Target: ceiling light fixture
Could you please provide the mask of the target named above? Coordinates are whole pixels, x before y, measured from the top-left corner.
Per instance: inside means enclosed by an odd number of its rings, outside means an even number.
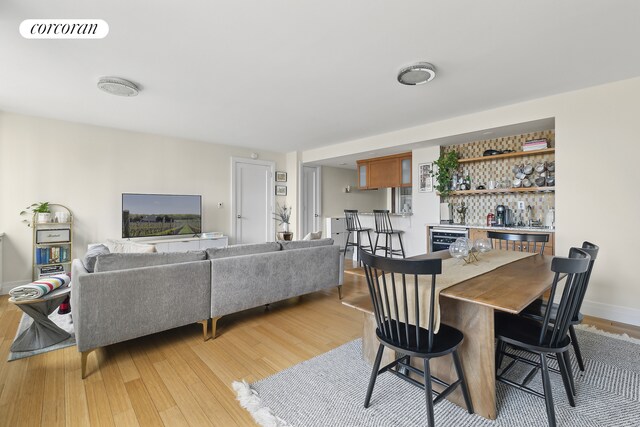
[[[103,77],[98,80],[97,86],[99,89],[110,94],[114,95],[130,97],[138,95],[139,89],[136,84],[124,79],[116,77]]]
[[[426,83],[432,80],[436,76],[435,68],[432,64],[425,62],[420,62],[404,68],[399,71],[397,79],[401,84],[408,85],[418,85]]]

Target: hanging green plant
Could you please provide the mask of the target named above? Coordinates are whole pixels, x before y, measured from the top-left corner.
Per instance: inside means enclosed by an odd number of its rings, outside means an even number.
[[[445,197],[449,195],[451,186],[451,182],[454,171],[456,171],[458,167],[458,153],[455,151],[449,151],[441,154],[440,158],[434,162],[438,169],[435,176],[437,181],[436,189],[440,194],[441,196]]]

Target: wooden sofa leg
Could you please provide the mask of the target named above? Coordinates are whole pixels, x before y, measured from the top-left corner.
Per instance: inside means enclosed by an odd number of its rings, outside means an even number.
[[[216,336],[217,322],[221,317],[222,316],[217,316],[219,317],[215,317],[211,318],[211,336],[214,340]]]
[[[200,323],[202,324],[203,332],[203,340],[206,341],[210,338],[210,336],[208,332],[208,319],[206,319],[199,322]]]
[[[92,349],[85,351],[81,352],[81,379],[85,379],[87,375],[86,376],[87,359],[89,354],[95,350],[96,349]]]
[[[339,299],[343,299],[342,290],[342,286],[344,285],[339,285],[337,286],[339,297]]]

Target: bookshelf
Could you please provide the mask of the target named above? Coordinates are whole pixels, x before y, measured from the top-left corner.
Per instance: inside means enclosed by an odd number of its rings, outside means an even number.
[[[49,204],[52,210],[50,222],[37,222],[36,214],[32,219],[31,225],[33,232],[33,238],[32,255],[33,259],[32,268],[32,279],[36,280],[43,277],[55,274],[66,273],[70,273],[71,269],[73,238],[73,216],[71,212],[67,207],[57,204]]]

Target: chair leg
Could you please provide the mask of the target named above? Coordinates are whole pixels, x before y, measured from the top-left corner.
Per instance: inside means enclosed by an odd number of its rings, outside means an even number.
[[[211,338],[215,339],[216,336],[217,322],[221,317],[222,316],[219,316],[211,318]]]
[[[394,253],[393,250],[393,235],[389,234],[388,236],[389,242],[389,257],[392,258],[393,258]]]
[[[556,421],[555,412],[552,393],[552,389],[550,381],[546,354],[542,353],[540,355],[541,363],[541,367],[543,387],[546,407],[548,417],[549,427],[556,427]]]
[[[457,348],[452,354],[457,374],[461,382],[462,391],[466,406],[469,414],[473,414],[474,412],[473,407],[468,388],[466,380],[460,359],[458,353]]]
[[[364,407],[368,409],[372,393],[378,373],[382,357],[384,350],[384,346],[380,343],[371,375],[369,384],[365,400]]]
[[[369,245],[371,249],[371,253],[374,254],[374,251],[371,237],[370,230],[367,230],[368,238]]]
[[[506,345],[503,341],[499,340],[496,346],[495,363],[496,375],[497,375],[500,369],[502,362],[504,356],[503,355]]]
[[[379,235],[379,234],[376,235],[376,239],[373,251],[373,255],[375,255],[378,249],[378,245]]]
[[[570,406],[575,407],[574,393],[569,377],[569,373],[567,369],[566,362],[565,357],[564,359],[564,354],[556,354],[558,364],[563,383]]]
[[[340,301],[343,297],[342,292],[342,286],[344,285],[338,285],[337,287]]]
[[[345,247],[343,255],[346,259],[347,248],[348,250],[349,244],[349,239],[351,235],[351,233],[352,232],[348,231],[347,237],[345,241]]]
[[[388,257],[389,243],[389,235],[387,234],[385,234],[385,258]]]
[[[584,372],[585,370],[584,364],[580,349],[574,327],[573,325],[570,325],[569,330],[572,345],[574,349],[579,368],[580,370]]]
[[[570,383],[572,388],[573,394],[575,397],[577,395],[572,368],[570,358],[569,351],[565,351],[562,355],[563,356],[569,377]]]
[[[401,249],[403,259],[404,258],[406,258],[405,250],[404,249],[402,239],[400,234],[398,234],[399,241]]]
[[[424,365],[424,376],[425,394],[427,413],[427,421],[429,427],[434,427],[435,423],[434,419],[434,415],[432,383],[430,371],[429,359],[423,359]]]

